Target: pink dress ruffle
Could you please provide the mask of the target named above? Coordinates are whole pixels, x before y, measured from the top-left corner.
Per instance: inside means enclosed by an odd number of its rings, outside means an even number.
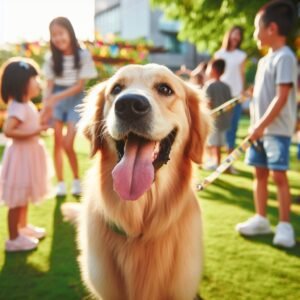
[[[51,194],[51,187],[52,165],[43,142],[38,136],[25,139],[14,139],[7,144],[3,157],[0,181],[0,190],[1,200],[10,208],[18,207],[26,205],[30,202],[35,203],[39,202]],[[31,103],[16,103],[13,115],[22,121],[20,128],[23,124],[24,130],[28,129],[32,130],[32,127],[38,126],[39,117],[38,113]],[[23,110],[21,114],[16,113],[19,109]],[[25,107],[20,107],[21,104]]]

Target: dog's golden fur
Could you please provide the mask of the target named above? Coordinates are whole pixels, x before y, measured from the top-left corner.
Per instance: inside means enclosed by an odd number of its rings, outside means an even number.
[[[203,263],[202,252],[201,212],[191,186],[192,161],[200,164],[205,140],[209,129],[209,118],[202,108],[197,89],[184,82],[165,67],[153,64],[144,66],[132,65],[121,68],[113,77],[95,87],[86,100],[81,125],[85,134],[91,141],[93,155],[97,154],[95,162],[85,181],[82,213],[79,224],[79,244],[81,252],[80,264],[85,284],[96,297],[106,300],[176,300],[192,300],[196,295],[200,280]],[[130,133],[131,129],[124,133],[120,128],[115,110],[115,103],[117,99],[130,93],[142,95],[149,103],[151,111],[150,127],[143,132],[143,128],[137,133],[147,139],[158,142],[165,138],[172,130],[176,129],[176,136],[170,152],[170,160],[155,172],[155,179],[149,188],[136,201],[127,201],[121,198],[116,190],[112,172],[118,161],[115,141],[124,138]],[[111,227],[118,228],[119,232]]]

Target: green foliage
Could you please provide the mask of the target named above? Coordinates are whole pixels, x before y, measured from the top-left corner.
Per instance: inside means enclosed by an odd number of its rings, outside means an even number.
[[[212,54],[221,46],[221,42],[225,32],[230,29],[233,25],[240,25],[245,29],[244,40],[242,47],[246,50],[249,55],[257,54],[256,46],[253,39],[254,25],[253,25],[255,16],[259,8],[268,1],[262,0],[251,1],[239,0],[183,0],[150,0],[153,6],[161,8],[165,13],[168,18],[181,21],[181,28],[178,37],[182,40],[187,40],[196,45],[199,51],[206,51]],[[293,1],[297,4],[297,0]]]

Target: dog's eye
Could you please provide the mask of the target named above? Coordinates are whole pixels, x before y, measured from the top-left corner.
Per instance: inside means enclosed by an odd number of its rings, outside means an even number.
[[[122,90],[122,86],[119,84],[115,84],[113,88],[112,89],[111,94],[115,95],[119,94]]]
[[[158,93],[159,93],[165,96],[169,96],[173,94],[174,93],[172,89],[171,90],[170,86],[165,83],[162,83],[157,85],[157,89]]]

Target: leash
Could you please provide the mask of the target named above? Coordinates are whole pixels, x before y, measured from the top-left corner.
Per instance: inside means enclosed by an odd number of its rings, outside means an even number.
[[[259,147],[248,138],[250,137],[246,137],[238,147],[233,150],[230,154],[217,168],[213,173],[208,176],[200,183],[196,185],[197,191],[202,191],[210,184],[218,178],[224,171],[230,167],[235,160],[237,160],[252,144],[255,148]],[[224,103],[216,108],[212,110],[210,114],[213,116],[219,116],[225,112],[230,110],[235,107],[238,103],[242,103],[247,99],[247,95],[243,95],[245,96],[236,97],[229,100]]]
[[[218,116],[234,108],[237,104],[245,102],[248,98],[247,95],[241,95],[243,96],[235,97],[227,101],[221,105],[212,110],[210,114],[213,116]]]
[[[236,160],[243,154],[244,154],[247,149],[254,144],[250,141],[249,137],[246,137],[238,147],[234,149],[226,159],[219,165],[215,171],[204,179],[201,183],[195,185],[198,192],[203,190],[210,184],[214,181]]]

